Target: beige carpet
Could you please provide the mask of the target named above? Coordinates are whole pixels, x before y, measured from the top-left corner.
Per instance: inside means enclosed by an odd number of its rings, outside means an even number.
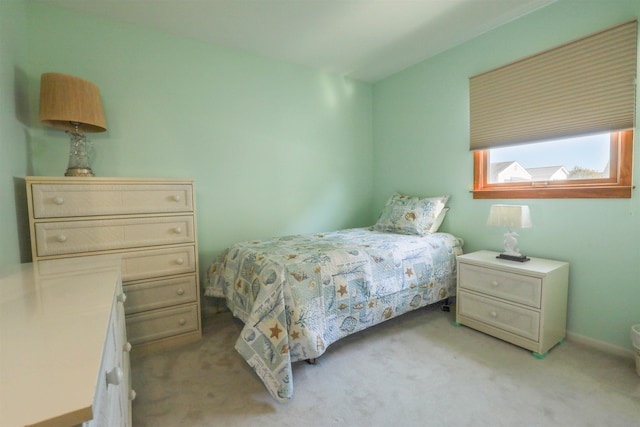
[[[332,345],[314,366],[303,362],[294,364],[294,398],[286,404],[278,404],[270,396],[258,378],[233,348],[242,325],[227,312],[205,317],[203,339],[197,343],[151,355],[133,358],[133,384],[137,394],[133,409],[134,427],[224,426],[503,426],[640,426],[640,378],[636,376],[633,360],[608,355],[569,341],[553,349],[545,360],[538,360],[527,351],[465,327],[452,327],[453,313],[422,309],[356,334]]]

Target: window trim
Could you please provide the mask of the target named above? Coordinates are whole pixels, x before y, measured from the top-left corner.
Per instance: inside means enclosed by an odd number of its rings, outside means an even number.
[[[472,191],[474,199],[526,199],[557,198],[631,198],[633,189],[632,180],[633,150],[633,130],[611,132],[611,145],[610,168],[613,177],[606,179],[572,180],[552,181],[541,183],[496,183],[492,184],[488,182],[488,150],[480,150],[474,151],[474,187]]]

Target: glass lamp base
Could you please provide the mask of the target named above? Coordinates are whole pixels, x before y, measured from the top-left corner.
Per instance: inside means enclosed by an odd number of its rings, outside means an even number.
[[[94,176],[93,172],[89,164],[89,159],[93,149],[91,142],[86,139],[85,135],[78,131],[67,131],[70,138],[70,149],[68,167],[65,173],[65,176],[86,176],[90,177]]]

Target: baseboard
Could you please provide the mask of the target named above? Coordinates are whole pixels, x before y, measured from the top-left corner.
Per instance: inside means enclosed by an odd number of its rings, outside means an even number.
[[[633,359],[634,355],[632,350],[621,347],[581,335],[568,331],[567,332],[567,340],[585,345],[604,352],[610,354],[627,358]]]

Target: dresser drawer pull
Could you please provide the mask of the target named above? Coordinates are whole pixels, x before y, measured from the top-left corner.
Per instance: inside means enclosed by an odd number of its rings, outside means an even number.
[[[499,285],[500,284],[496,281],[494,281],[490,284],[495,288],[497,288]]]
[[[64,235],[58,235],[57,237],[56,235],[56,240],[60,243],[64,243],[67,239],[68,238]]]
[[[174,230],[175,233],[178,234],[182,233],[182,228],[180,227],[175,227]]]
[[[131,351],[132,347],[131,343],[129,342],[127,342],[123,347],[123,351],[128,353],[129,352]]]
[[[53,200],[56,205],[62,205],[64,202],[64,198],[60,197],[55,197],[54,200]]]
[[[179,195],[175,195],[172,197],[173,201],[178,202],[182,201],[181,200],[181,197]]]
[[[185,292],[184,289],[180,288],[181,289],[178,289],[176,293],[178,293],[176,294],[180,296],[184,295]]]
[[[120,293],[117,297],[117,301],[124,304],[127,298],[125,294],[124,293]]]
[[[179,321],[180,326],[181,325],[185,325],[186,324],[186,320],[183,318],[182,317]]]
[[[497,312],[493,311],[490,312],[491,317],[496,318],[497,318],[498,315]]]
[[[183,260],[185,259],[179,258],[176,261],[176,263],[179,265],[183,265],[185,261]]]
[[[107,385],[108,384],[115,385],[115,386],[119,385],[122,381],[124,376],[122,369],[119,367],[115,367],[110,371],[106,374]]]

